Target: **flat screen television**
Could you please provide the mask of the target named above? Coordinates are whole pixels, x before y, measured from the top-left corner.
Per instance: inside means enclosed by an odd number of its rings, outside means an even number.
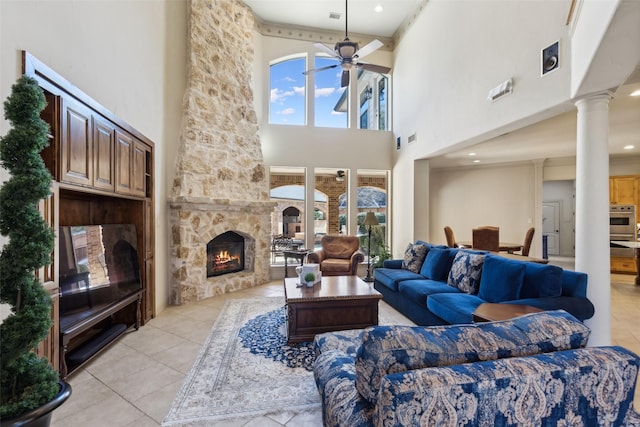
[[[96,314],[123,299],[142,289],[137,249],[136,227],[132,224],[104,224],[99,225],[59,226],[59,279],[60,295],[59,308],[61,329],[67,328],[80,321]]]

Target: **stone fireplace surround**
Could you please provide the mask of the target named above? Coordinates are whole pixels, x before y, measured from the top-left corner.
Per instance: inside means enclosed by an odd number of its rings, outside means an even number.
[[[170,244],[170,304],[182,304],[265,283],[270,280],[270,240],[271,214],[276,204],[269,199],[268,186],[250,83],[253,58],[253,14],[243,3],[237,0],[189,0],[189,55],[187,88],[184,99],[184,114],[176,162],[176,174],[168,203],[171,233]],[[206,267],[206,248],[208,241],[228,231],[234,231],[245,238],[245,269],[239,272],[207,278]]]

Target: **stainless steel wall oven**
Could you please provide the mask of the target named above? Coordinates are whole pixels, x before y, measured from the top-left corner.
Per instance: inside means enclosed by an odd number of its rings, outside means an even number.
[[[610,241],[637,241],[636,209],[636,205],[610,205]],[[614,257],[628,257],[633,258],[634,254],[633,249],[610,243],[611,251],[610,255]]]

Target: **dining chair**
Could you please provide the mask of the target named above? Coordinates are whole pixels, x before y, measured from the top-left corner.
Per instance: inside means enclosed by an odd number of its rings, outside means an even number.
[[[444,226],[444,231],[448,247],[454,248],[458,247],[457,242],[456,244],[454,233],[451,227],[449,226]]]
[[[499,227],[489,226],[485,226],[472,229],[472,245],[473,249],[477,249],[490,251],[495,252],[499,252]]]
[[[527,230],[524,241],[522,249],[522,255],[524,256],[528,256],[531,247],[533,236],[535,232],[535,229],[536,228],[532,227]]]

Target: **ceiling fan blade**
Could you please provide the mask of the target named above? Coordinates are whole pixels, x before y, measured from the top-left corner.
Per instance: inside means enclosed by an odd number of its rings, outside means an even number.
[[[339,64],[334,64],[332,65],[326,66],[314,69],[311,69],[303,72],[303,73],[301,74],[306,75],[312,72],[316,72],[323,71],[329,69],[335,68],[339,66]]]
[[[363,63],[360,63],[356,64],[357,67],[365,70],[383,74],[388,74],[391,70],[391,68],[389,67],[382,66],[373,64]]]
[[[383,43],[376,39],[372,41],[358,50],[354,56],[357,58],[362,58],[367,55],[373,52],[383,46]]]
[[[341,83],[341,87],[345,87],[349,85],[350,75],[350,74],[348,70],[343,70],[342,74]]]
[[[313,43],[313,46],[322,51],[332,56],[333,57],[340,58],[340,56],[331,48],[327,46],[322,43]]]

